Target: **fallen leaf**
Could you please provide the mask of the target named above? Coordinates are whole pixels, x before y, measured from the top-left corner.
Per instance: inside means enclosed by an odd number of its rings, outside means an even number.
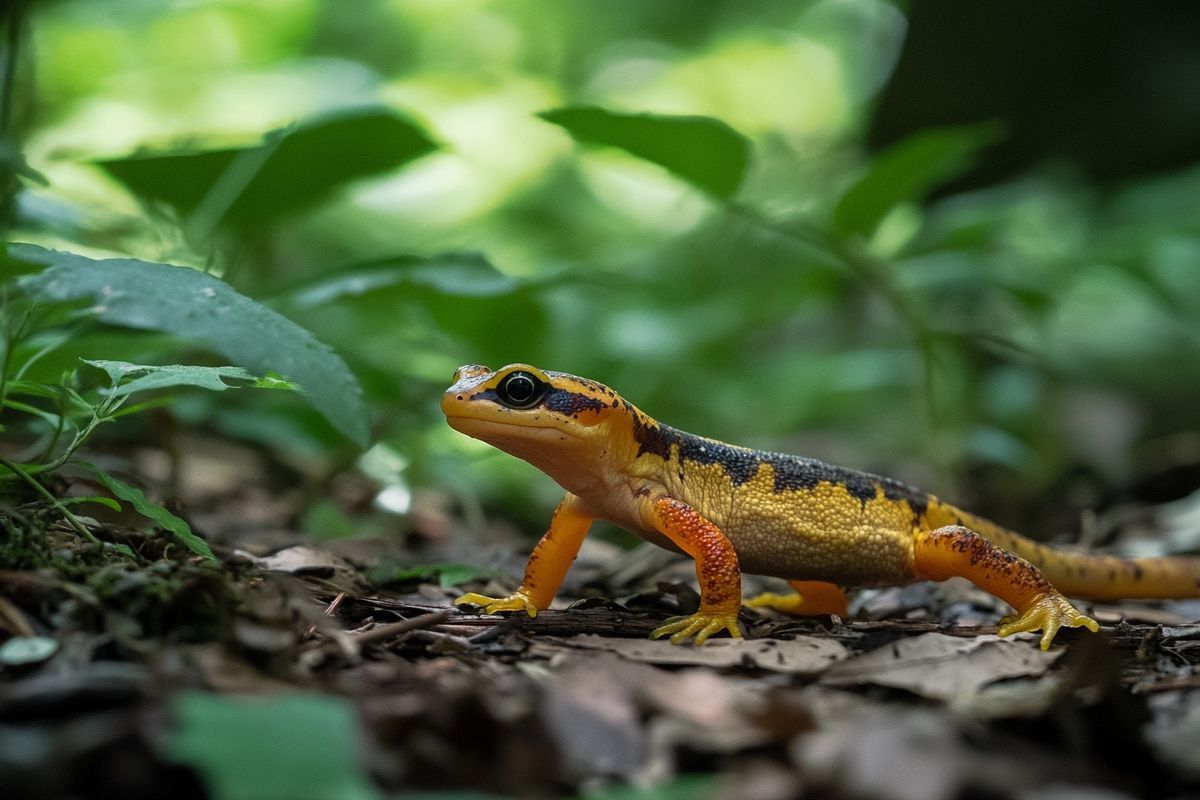
[[[984,686],[972,693],[961,693],[949,699],[950,709],[966,717],[988,719],[1036,718],[1042,715],[1056,702],[1062,699],[1063,691],[1063,675],[1059,672],[1045,674],[1036,678],[1005,680]]]
[[[903,689],[928,698],[944,701],[975,692],[987,685],[1006,678],[1041,676],[1066,651],[1060,650],[1042,651],[1020,641],[1003,641],[994,635],[964,638],[932,632],[898,640],[858,657],[841,662],[825,672],[821,679],[824,685],[841,686],[868,684]]]
[[[532,644],[533,654],[550,657],[566,648],[609,652],[631,661],[668,666],[745,667],[799,675],[816,675],[849,655],[845,647],[835,640],[816,636],[801,636],[791,640],[761,639],[711,639],[702,647],[673,645],[668,640],[629,639],[586,634],[572,637],[539,636]]]
[[[1026,797],[1022,792],[1067,782],[1075,793],[1063,797],[1087,797],[1094,787],[1111,781],[1112,776],[1093,762],[1073,758],[1069,752],[1047,752],[1012,737],[988,737],[970,722],[932,709],[903,704],[884,705],[860,701],[849,706],[842,702],[825,703],[828,712],[820,715],[817,731],[796,738],[790,752],[805,784],[806,796],[869,797],[878,800],[949,800],[960,797]]]
[[[267,556],[255,559],[256,565],[265,570],[297,574],[314,573],[327,575],[340,570],[353,572],[354,568],[347,562],[323,550],[304,545],[290,547]]]
[[[1176,691],[1157,694],[1150,699],[1150,706],[1153,716],[1152,721],[1144,727],[1144,738],[1161,760],[1170,764],[1194,778],[1200,778],[1200,747],[1196,747],[1200,739],[1200,691]]]
[[[645,734],[636,700],[636,691],[646,677],[638,666],[610,658],[578,662],[554,675],[549,681],[542,716],[558,747],[568,776],[576,780],[607,777],[628,780],[642,767],[646,749]]]
[[[56,653],[58,649],[58,643],[54,638],[39,636],[18,636],[9,639],[0,646],[0,664],[12,666],[29,664],[44,661]]]
[[[254,564],[263,570],[291,574],[301,577],[321,579],[327,587],[356,594],[363,592],[368,585],[358,570],[347,561],[325,550],[305,545],[297,545],[260,558],[252,558]]]

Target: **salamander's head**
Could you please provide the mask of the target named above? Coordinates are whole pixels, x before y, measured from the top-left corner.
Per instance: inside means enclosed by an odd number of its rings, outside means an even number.
[[[495,371],[480,365],[465,365],[455,372],[452,384],[442,397],[441,406],[451,427],[532,463],[566,486],[571,480],[563,471],[595,470],[599,460],[617,457],[619,438],[612,435],[612,424],[618,420],[627,421],[633,410],[615,391],[597,382],[560,372],[545,371],[526,364],[512,364]]]

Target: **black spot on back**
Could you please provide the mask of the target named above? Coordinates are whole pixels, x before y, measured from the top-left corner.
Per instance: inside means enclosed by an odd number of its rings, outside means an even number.
[[[774,492],[810,490],[822,483],[843,485],[850,494],[864,503],[875,498],[880,490],[887,499],[895,501],[906,500],[915,515],[920,516],[927,510],[929,499],[926,493],[893,479],[827,464],[818,460],[782,453],[759,451],[730,445],[684,432],[635,415],[633,433],[639,447],[638,455],[652,453],[665,461],[670,459],[672,445],[677,446],[680,459],[700,464],[718,464],[726,473],[736,487],[752,479],[763,463],[770,465],[774,473]]]

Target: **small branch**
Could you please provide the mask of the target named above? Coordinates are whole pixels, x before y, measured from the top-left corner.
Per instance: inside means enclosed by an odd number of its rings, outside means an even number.
[[[431,628],[449,621],[453,614],[448,609],[393,623],[378,626],[353,637],[353,641],[360,646],[366,644],[385,641],[415,630]]]
[[[0,465],[16,475],[33,488],[47,500],[82,537],[94,544],[100,546],[104,545],[89,529],[47,489],[31,475],[17,465],[4,458],[0,458]]]

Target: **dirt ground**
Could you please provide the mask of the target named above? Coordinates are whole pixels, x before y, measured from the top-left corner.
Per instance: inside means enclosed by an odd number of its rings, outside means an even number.
[[[963,582],[871,590],[856,595],[849,618],[793,619],[744,610],[745,640],[715,639],[699,649],[645,638],[664,618],[696,607],[690,563],[666,552],[589,540],[554,607],[534,619],[471,614],[450,605],[458,592],[511,590],[530,545],[503,525],[467,524],[443,498],[417,495],[407,526],[374,519],[377,535],[315,541],[296,532],[297,497],[239,479],[195,480],[179,488],[193,523],[213,544],[220,563],[208,564],[125,519],[92,517],[99,538],[128,544],[141,556],[136,561],[86,543],[34,501],[10,510],[14,519],[45,523],[38,542],[8,540],[0,578],[0,797],[15,798],[376,798],[380,797],[819,798],[947,799],[952,798],[1200,798],[1200,601],[1083,605],[1104,625],[1100,635],[1065,630],[1048,653],[1029,635],[1001,641],[994,634],[1002,606]],[[352,482],[333,489],[348,508],[366,491]],[[772,585],[749,580],[746,593]],[[154,480],[153,457],[140,466]],[[60,490],[83,493],[69,478]]]

